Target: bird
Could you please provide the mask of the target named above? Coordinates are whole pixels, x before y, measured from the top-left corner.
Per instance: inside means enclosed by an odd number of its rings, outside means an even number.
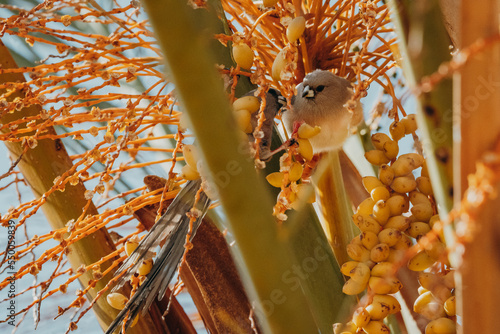
[[[266,106],[264,109],[265,120],[261,128],[262,136],[259,147],[260,150],[259,155],[260,160],[264,161],[268,161],[272,158],[273,154],[271,150],[272,141],[272,137],[274,129],[274,121],[275,117],[279,111],[285,109],[286,104],[286,100],[277,89],[271,88],[266,93]],[[254,130],[257,126],[258,121],[257,117],[251,117],[251,125]],[[247,134],[249,142],[252,143],[255,141],[254,133],[252,132]],[[256,90],[253,90],[243,96],[254,96]],[[259,101],[260,103],[262,99],[258,96]]]
[[[326,70],[320,70],[318,69],[306,75],[303,81],[296,86],[297,94],[292,99],[292,108],[283,114],[284,122],[288,132],[293,132],[294,124],[301,123],[306,123],[312,126],[319,126],[321,130],[319,134],[309,139],[315,153],[321,153],[329,151],[339,150],[351,132],[351,129],[356,126],[362,121],[363,117],[362,105],[358,102],[354,108],[353,112],[349,111],[346,105],[353,95],[353,90],[351,82]]]
[[[152,258],[156,248],[163,244],[147,277],[107,329],[106,334],[113,334],[117,328],[121,328],[126,318],[125,330],[129,327],[136,315],[147,310],[157,296],[158,300],[163,298],[169,284],[176,272],[185,250],[184,246],[190,223],[189,213],[193,214],[193,207],[195,203],[195,196],[202,184],[201,179],[188,181],[153,227],[141,241],[136,249],[115,272],[114,276],[121,276],[111,292],[119,291],[136,271],[144,259]],[[352,113],[344,105],[353,97],[353,89],[349,81],[325,70],[315,70],[305,76],[304,81],[296,86],[297,93],[291,100],[292,109],[284,111],[283,119],[288,131],[292,131],[295,124],[302,123],[321,127],[321,132],[310,140],[315,153],[338,150],[349,135],[351,127],[357,125],[362,118],[362,108],[359,102]],[[264,136],[261,141],[262,159],[269,159],[272,154],[270,150],[272,131],[275,116],[285,105],[283,97],[278,90],[271,88],[266,95],[266,108],[264,112],[266,119],[262,131]],[[192,239],[211,203],[210,199],[202,190],[195,210],[197,217],[192,227]],[[248,134],[249,141],[254,140],[253,134]],[[252,120],[252,126],[256,127],[256,120]],[[254,95],[253,90],[246,95]]]

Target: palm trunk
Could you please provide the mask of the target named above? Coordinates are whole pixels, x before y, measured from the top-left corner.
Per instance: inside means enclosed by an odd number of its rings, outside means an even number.
[[[455,144],[455,165],[461,167],[455,181],[455,203],[459,204],[468,185],[468,175],[476,172],[476,162],[484,158],[484,154],[498,146],[500,123],[500,113],[498,109],[500,102],[499,84],[500,80],[500,46],[496,43],[472,57],[461,71],[454,77],[457,90],[455,116],[457,130],[461,132],[461,141],[458,137]],[[498,241],[500,237],[500,197],[485,200],[470,217],[472,230],[467,231],[466,237],[472,236],[471,241],[465,244],[462,263],[459,272],[459,283],[457,291],[458,311],[462,318],[463,326],[461,330],[465,333],[493,333],[498,332],[500,321],[495,311],[500,295],[498,283],[500,279],[500,270]],[[497,1],[487,0],[476,3],[462,1],[461,42],[464,47],[468,47],[479,39],[491,37],[498,34],[499,16],[500,9]],[[495,193],[500,192],[500,184],[491,184]],[[467,224],[466,220],[456,224]]]

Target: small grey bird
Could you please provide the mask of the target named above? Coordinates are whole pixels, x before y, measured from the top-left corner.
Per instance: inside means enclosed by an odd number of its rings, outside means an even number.
[[[143,259],[151,258],[157,247],[164,242],[152,268],[146,279],[109,327],[105,334],[111,334],[121,327],[126,315],[128,320],[125,327],[128,328],[132,321],[139,312],[147,310],[156,297],[161,299],[174,275],[184,252],[184,244],[190,221],[188,214],[193,207],[195,195],[201,185],[201,180],[188,182],[170,205],[165,213],[142,240],[138,247],[125,261],[114,276],[123,275],[112,291],[118,291],[137,270]],[[315,153],[339,149],[349,134],[350,128],[358,124],[362,118],[362,110],[359,102],[353,115],[344,106],[352,96],[353,92],[350,82],[327,71],[317,70],[306,76],[303,82],[297,86],[297,95],[292,100],[292,109],[285,112],[284,117],[285,123],[291,134],[294,122],[305,122],[312,126],[319,125],[322,130],[318,135],[310,139]],[[278,90],[270,89],[266,96],[266,121],[262,130],[263,134],[261,145],[262,158],[270,158],[271,154],[270,149],[272,132],[274,124],[274,117],[283,105],[283,98]],[[198,217],[193,226],[192,238],[207,211],[211,201],[203,192],[196,211]],[[258,120],[254,119],[251,124],[255,127]],[[253,135],[249,134],[249,141],[254,140]]]
[[[307,74],[302,83],[297,86],[297,95],[292,98],[292,109],[284,113],[284,121],[288,131],[292,133],[294,123],[299,122],[304,122],[312,126],[321,126],[321,132],[310,139],[314,153],[318,153],[340,149],[342,145],[350,133],[351,128],[358,125],[363,118],[362,107],[361,103],[357,103],[353,113],[349,112],[345,105],[353,95],[353,91],[351,83],[347,80],[325,70],[316,70]]]
[[[277,89],[271,88],[266,92],[266,105],[264,110],[265,120],[261,129],[262,133],[262,138],[260,144],[260,151],[259,158],[264,161],[268,161],[272,158],[273,154],[271,150],[272,138],[275,125],[274,119],[277,114],[286,104],[286,100]],[[254,130],[257,126],[258,122],[257,116],[257,112],[254,117],[251,118],[251,125]],[[249,142],[255,142],[254,133],[249,133],[248,138]],[[255,89],[244,95],[246,96],[254,96]],[[262,98],[258,97],[260,103]]]

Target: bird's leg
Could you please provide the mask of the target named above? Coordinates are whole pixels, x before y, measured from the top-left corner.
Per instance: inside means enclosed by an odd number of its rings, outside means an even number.
[[[292,135],[291,133],[291,138],[294,138],[298,136],[298,131],[301,125],[305,123],[304,121],[294,121],[293,126]]]
[[[272,156],[282,151],[287,149],[292,146],[298,143],[296,139],[294,138],[290,138],[276,149],[270,152],[270,156]]]
[[[271,150],[270,156],[274,156],[273,155],[282,151],[296,144],[298,144],[297,140],[298,134],[298,130],[303,123],[306,123],[302,121],[295,121],[293,124],[293,129],[289,139],[286,141],[276,149],[272,151]]]

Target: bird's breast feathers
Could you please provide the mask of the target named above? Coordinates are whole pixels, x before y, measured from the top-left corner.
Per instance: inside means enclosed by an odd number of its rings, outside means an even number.
[[[351,113],[345,113],[339,117],[333,118],[328,118],[318,124],[309,124],[313,126],[317,125],[321,127],[321,132],[317,135],[311,138],[310,141],[313,147],[314,153],[318,153],[340,149],[346,139],[349,135],[351,119]]]

